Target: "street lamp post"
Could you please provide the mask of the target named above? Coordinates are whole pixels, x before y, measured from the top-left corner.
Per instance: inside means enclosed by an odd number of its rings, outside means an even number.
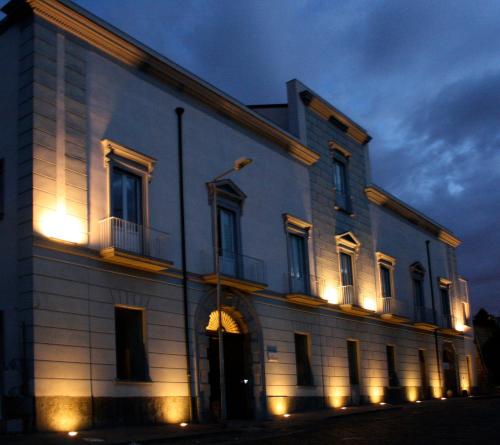
[[[224,360],[223,338],[222,319],[221,294],[220,271],[220,260],[221,252],[219,246],[219,225],[217,203],[217,182],[234,171],[238,171],[251,163],[253,159],[247,158],[241,158],[235,161],[232,168],[217,176],[209,183],[212,193],[212,212],[214,232],[214,259],[216,278],[216,292],[218,319],[218,327],[217,331],[218,335],[219,359],[219,374],[220,396],[220,420],[225,421],[227,416],[226,401],[225,375]]]

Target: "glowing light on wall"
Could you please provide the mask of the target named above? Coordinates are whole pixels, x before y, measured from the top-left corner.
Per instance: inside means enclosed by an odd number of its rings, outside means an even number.
[[[375,298],[371,297],[365,297],[363,301],[363,307],[368,310],[375,311],[377,310],[377,307]]]
[[[455,324],[455,329],[460,332],[464,332],[465,330],[465,324],[464,326],[463,322],[457,321]]]
[[[61,208],[56,211],[46,210],[41,216],[37,230],[43,235],[49,238],[77,244],[82,244],[86,242],[87,234],[82,220],[73,216],[67,214],[64,208]]]
[[[382,387],[370,387],[368,391],[369,393],[368,395],[371,403],[378,404],[382,402],[383,402],[384,394],[384,388]]]
[[[273,415],[277,415],[281,416],[287,413],[288,411],[288,404],[287,397],[283,396],[279,396],[275,397],[270,397],[269,400],[269,410]]]
[[[84,421],[75,411],[73,411],[63,404],[61,404],[55,412],[56,413],[52,416],[50,428],[56,431],[63,431],[73,433],[77,431]],[[73,434],[69,434],[70,436],[74,436]]]
[[[442,391],[440,387],[438,386],[433,386],[432,389],[432,393],[434,398],[438,399],[441,398],[442,394]]]
[[[163,419],[165,423],[174,424],[178,424],[182,427],[187,426],[187,422],[189,414],[189,408],[187,404],[183,398],[166,398],[163,403],[162,410]]]
[[[338,292],[337,288],[331,286],[327,286],[325,289],[324,295],[324,299],[326,299],[329,303],[334,304],[338,304],[339,299],[338,296]]]
[[[406,396],[408,401],[413,402],[417,401],[419,394],[419,387],[411,386],[410,386],[406,388]]]

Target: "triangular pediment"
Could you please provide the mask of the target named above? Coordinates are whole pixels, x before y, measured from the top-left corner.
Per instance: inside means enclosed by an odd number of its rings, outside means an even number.
[[[345,245],[349,247],[355,248],[359,248],[361,244],[357,237],[350,231],[340,234],[335,236],[337,244],[338,245]]]

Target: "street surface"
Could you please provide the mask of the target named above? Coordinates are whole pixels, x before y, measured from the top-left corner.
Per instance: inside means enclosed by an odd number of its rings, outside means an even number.
[[[405,405],[401,409],[325,419],[306,425],[293,426],[293,416],[280,428],[267,429],[257,424],[243,426],[239,429],[233,424],[233,431],[210,436],[157,443],[194,444],[244,444],[257,443],[261,445],[271,445],[374,444],[482,444],[500,444],[500,398],[487,399],[465,398],[452,400],[424,402],[420,404]]]

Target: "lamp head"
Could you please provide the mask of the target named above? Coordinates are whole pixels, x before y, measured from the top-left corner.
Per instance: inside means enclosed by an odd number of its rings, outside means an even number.
[[[254,161],[250,158],[240,158],[235,161],[234,162],[234,170],[237,171],[241,170],[243,168],[253,162]]]

